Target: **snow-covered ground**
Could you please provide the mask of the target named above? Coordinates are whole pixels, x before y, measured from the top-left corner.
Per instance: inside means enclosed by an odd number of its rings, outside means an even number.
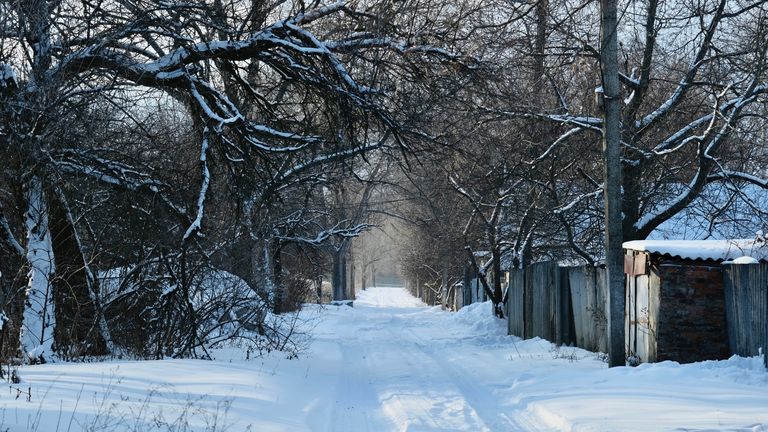
[[[556,348],[540,338],[525,341],[505,335],[505,323],[490,316],[490,303],[473,305],[455,314],[424,306],[401,288],[376,288],[361,293],[353,308],[308,306],[304,313],[316,327],[308,352],[299,360],[287,360],[279,355],[247,361],[236,350],[221,351],[217,361],[176,360],[47,365],[21,368],[22,384],[9,386],[9,392],[0,398],[0,431],[158,430],[301,431],[492,431],[559,430],[609,431],[632,430],[768,430],[768,375],[758,359],[733,358],[727,361],[680,365],[670,362],[609,370],[597,354],[573,348]]]

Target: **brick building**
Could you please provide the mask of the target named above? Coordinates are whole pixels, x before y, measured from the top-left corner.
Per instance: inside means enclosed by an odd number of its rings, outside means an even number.
[[[768,261],[768,250],[762,243],[750,240],[673,241],[654,240],[624,242],[626,285],[626,318],[625,323],[627,351],[641,362],[654,362],[666,360],[685,362],[727,358],[730,354],[727,329],[722,263],[744,256],[751,256],[760,261]]]

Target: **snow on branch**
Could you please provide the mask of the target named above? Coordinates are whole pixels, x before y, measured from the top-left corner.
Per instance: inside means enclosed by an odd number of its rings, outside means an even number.
[[[162,186],[163,183],[135,167],[123,163],[113,159],[108,159],[97,155],[98,150],[90,149],[83,149],[65,148],[52,153],[51,154],[52,161],[56,164],[60,163],[63,164],[68,163],[72,166],[78,166],[83,170],[100,170],[106,173],[110,176],[116,177],[118,181],[128,182],[136,184]],[[112,151],[109,149],[104,149],[104,151]]]
[[[498,115],[511,118],[532,118],[546,120],[562,124],[576,126],[582,129],[587,129],[599,132],[602,132],[602,118],[598,117],[584,116],[579,116],[567,114],[552,114],[521,111],[508,111],[486,108],[483,110],[489,114]]]
[[[362,223],[355,226],[342,228],[341,225],[348,221],[342,221],[331,228],[317,233],[314,238],[303,236],[287,236],[279,235],[275,238],[285,242],[299,243],[314,246],[322,246],[330,239],[336,237],[345,238],[352,238],[357,237],[367,230],[375,227],[374,225],[366,223]]]
[[[336,56],[331,53],[327,46],[326,46],[310,32],[300,27],[289,22],[286,25],[304,39],[310,42],[320,53],[324,55],[331,64],[338,75],[349,87],[360,93],[366,93],[373,92],[373,89],[361,86],[352,78],[346,68]]]
[[[763,84],[754,86],[751,90],[744,94],[729,100],[721,104],[714,112],[700,117],[690,122],[660,143],[652,150],[653,154],[658,155],[663,155],[671,153],[680,149],[690,143],[699,141],[701,136],[689,136],[689,134],[698,128],[711,123],[717,116],[724,117],[732,110],[736,109],[741,110],[745,105],[754,101],[758,95],[768,92],[768,85]]]
[[[454,176],[450,175],[449,179],[455,191],[468,200],[473,207],[473,212],[470,218],[470,221],[465,229],[465,234],[467,233],[472,220],[477,214],[483,221],[484,225],[489,226],[490,222],[483,212],[482,213],[481,204],[477,199],[473,198],[471,194],[463,187],[458,183]]]
[[[24,257],[24,249],[19,243],[16,239],[5,216],[3,212],[2,207],[0,207],[0,228],[2,228],[5,238],[8,243],[16,253],[20,256]]]
[[[203,138],[201,146],[200,160],[203,178],[198,197],[197,208],[198,208],[196,218],[188,228],[183,237],[183,240],[186,240],[192,235],[200,230],[204,213],[205,200],[210,182],[210,172],[207,163],[207,153],[209,146],[209,129],[207,126],[203,132]]]
[[[265,125],[255,124],[250,123],[246,126],[246,130],[252,133],[264,135],[268,136],[272,138],[281,139],[291,141],[295,141],[310,144],[322,142],[322,138],[318,136],[302,135],[294,132],[278,130]]]
[[[56,165],[65,168],[68,173],[76,173],[80,171],[84,174],[100,179],[108,183],[130,185],[132,189],[138,189],[144,187],[161,187],[166,185],[162,182],[155,179],[150,175],[141,171],[135,167],[125,164],[113,159],[108,159],[98,156],[95,150],[77,149],[68,148],[51,153],[52,162]]]
[[[596,117],[564,115],[539,115],[539,116],[547,119],[565,124],[570,124],[594,130],[602,131],[601,130],[603,122],[602,118]]]
[[[184,220],[188,218],[186,210],[169,199],[165,194],[161,193],[161,189],[168,186],[164,183],[155,179],[149,175],[141,172],[137,169],[113,160],[108,160],[90,155],[87,151],[76,151],[69,148],[52,155],[51,162],[60,173],[89,177],[95,180],[135,192],[148,192],[157,195],[165,206]]]
[[[589,193],[582,194],[577,197],[567,204],[556,208],[553,211],[554,214],[560,214],[569,210],[579,203],[587,199],[600,196],[603,192],[603,188],[601,184],[599,189]]]
[[[321,18],[335,13],[346,7],[346,1],[341,0],[334,3],[315,9],[311,11],[302,13],[290,21],[299,25],[307,24]]]
[[[278,178],[282,180],[292,177],[309,169],[323,165],[327,163],[349,158],[357,155],[381,148],[385,145],[387,140],[383,139],[378,141],[364,145],[319,155],[307,161],[300,162],[280,174]]]
[[[749,173],[726,170],[722,170],[716,173],[713,173],[708,176],[708,181],[733,180],[742,180],[753,184],[765,189],[768,189],[768,179],[757,176]]]
[[[689,123],[669,137],[663,141],[652,150],[653,154],[660,156],[675,152],[695,139],[686,135],[690,133],[694,130],[711,121],[713,117],[713,114],[708,114],[697,119]]]
[[[244,120],[244,118],[239,112],[232,102],[224,95],[220,92],[216,91],[209,85],[199,80],[189,77],[190,91],[200,107],[209,119],[217,122],[222,125],[229,124]],[[213,111],[203,96],[198,90],[196,82],[204,88],[208,94],[211,94],[219,107],[219,108],[229,110],[224,115],[229,117],[222,117]],[[227,108],[221,106],[223,102]]]
[[[727,0],[720,0],[712,18],[706,29],[701,43],[686,72],[669,98],[662,103],[657,109],[636,122],[636,128],[641,129],[646,128],[650,126],[666,116],[675,107],[681,102],[691,86],[710,49],[712,40],[723,17],[724,10],[727,4]]]
[[[534,165],[539,162],[543,160],[559,145],[567,139],[572,136],[583,130],[582,126],[571,129],[564,133],[553,142],[545,152],[535,159],[531,161],[525,162],[529,165]]]
[[[474,64],[482,63],[480,59],[453,53],[443,48],[430,45],[409,45],[395,39],[387,37],[379,37],[361,38],[353,37],[336,41],[330,41],[325,43],[326,47],[331,51],[336,52],[346,52],[363,48],[378,48],[387,49],[397,53],[405,55],[412,54],[424,54],[450,61],[461,62],[467,67],[467,63]]]

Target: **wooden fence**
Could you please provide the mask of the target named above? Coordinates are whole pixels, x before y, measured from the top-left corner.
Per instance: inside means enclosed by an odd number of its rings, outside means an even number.
[[[763,352],[765,364],[768,368],[768,264],[739,264],[724,265],[724,284],[728,335],[731,352],[741,356],[757,356],[761,347]]]
[[[591,351],[607,352],[607,292],[605,269],[586,266],[574,267],[558,267],[555,262],[545,262],[531,265],[524,270],[511,270],[507,296],[508,333],[525,338],[541,337],[559,344],[572,344]],[[727,330],[731,353],[743,356],[757,356],[761,347],[768,368],[768,264],[723,265]],[[630,309],[635,306],[632,299],[626,306]]]
[[[479,279],[471,277],[471,273],[466,273],[463,281],[459,283],[449,286],[422,282],[418,277],[405,280],[405,288],[413,295],[429,305],[438,305],[455,310],[460,309],[465,306],[474,303],[487,301],[488,298]]]
[[[604,268],[588,266],[570,267],[565,269],[568,277],[574,320],[574,329],[577,346],[594,352],[607,352],[608,348],[607,331],[607,310],[606,306],[608,295],[606,281],[606,272]]]
[[[531,265],[524,270],[511,270],[507,302],[508,330],[509,334],[529,338],[538,336],[559,344],[572,344],[589,350],[606,352],[607,348],[605,305],[606,297],[605,274],[604,269],[583,266],[577,267],[559,267],[556,262],[544,262]]]

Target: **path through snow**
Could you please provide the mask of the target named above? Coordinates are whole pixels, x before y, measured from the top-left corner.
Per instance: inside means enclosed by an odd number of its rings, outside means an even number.
[[[525,341],[505,335],[505,323],[492,317],[490,303],[473,305],[455,314],[426,306],[400,288],[373,288],[361,293],[353,308],[308,306],[304,316],[318,316],[309,353],[297,360],[286,360],[275,354],[259,360],[243,360],[240,353],[222,351],[217,361],[175,360],[86,364],[56,364],[23,368],[21,388],[32,388],[31,402],[12,391],[0,400],[3,413],[0,430],[76,431],[103,421],[106,430],[169,430],[168,425],[187,407],[191,430],[225,430],[282,431],[507,431],[570,430],[608,431],[629,430],[768,430],[768,375],[755,358],[684,365],[669,362],[632,368],[608,369],[596,354],[573,348],[554,349],[551,343],[538,339]]]

